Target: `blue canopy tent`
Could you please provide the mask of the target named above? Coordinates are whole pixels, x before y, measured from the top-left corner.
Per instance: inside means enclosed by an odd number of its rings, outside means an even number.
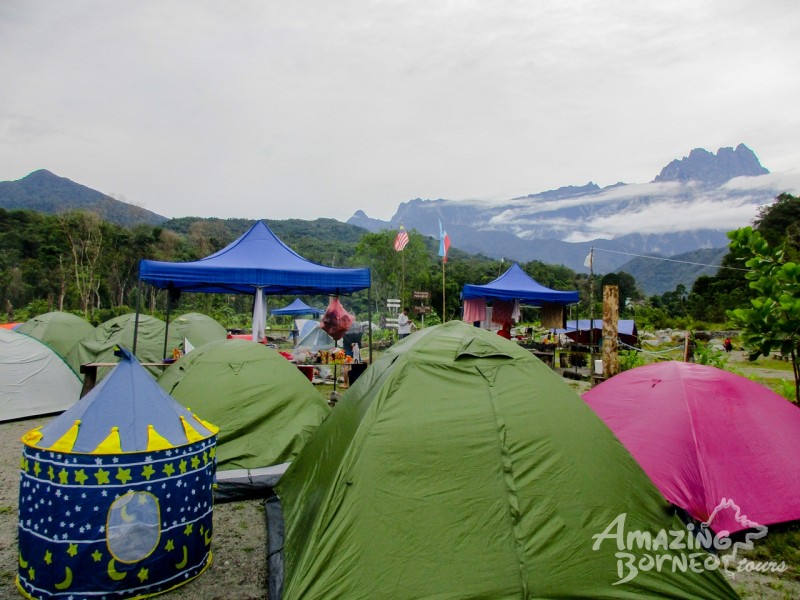
[[[507,271],[494,280],[484,285],[465,284],[462,290],[461,296],[465,303],[464,319],[468,321],[484,320],[473,318],[474,312],[468,306],[471,301],[502,301],[506,302],[518,300],[522,303],[538,307],[554,307],[553,319],[563,320],[563,306],[578,303],[578,291],[559,291],[548,288],[538,283],[522,270],[520,266],[515,262]],[[475,308],[476,311],[485,310]]]
[[[479,298],[484,298],[488,300],[519,300],[535,306],[548,303],[565,305],[578,303],[578,291],[559,291],[548,288],[538,283],[523,271],[521,267],[515,262],[507,271],[496,279],[484,285],[465,284],[462,290],[462,299]]]
[[[271,315],[289,315],[294,316],[307,315],[311,315],[317,318],[325,312],[320,309],[306,305],[304,302],[297,298],[290,304],[282,308],[272,310]]]
[[[170,299],[182,292],[254,294],[253,341],[264,340],[266,318],[266,295],[325,294],[335,295],[348,294],[364,289],[372,290],[369,268],[335,268],[314,263],[300,256],[280,240],[260,219],[242,236],[223,249],[201,260],[178,263],[141,259],[139,266],[139,280],[170,292]]]

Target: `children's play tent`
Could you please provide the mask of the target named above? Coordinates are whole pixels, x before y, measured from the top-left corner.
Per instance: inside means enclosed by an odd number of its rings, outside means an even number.
[[[130,354],[125,353],[120,362],[98,386],[67,411],[43,427],[32,430],[24,436],[19,502],[19,565],[17,586],[26,597],[40,599],[141,597],[166,591],[197,577],[211,564],[212,500],[216,427],[199,419],[166,394]]]
[[[160,377],[158,383],[181,403],[206,417],[220,427],[217,454],[217,492],[220,499],[260,493],[273,484],[300,450],[311,433],[329,413],[330,409],[319,393],[297,367],[272,348],[242,340],[231,339],[208,343],[183,356]]]
[[[81,382],[76,374],[55,351],[38,340],[8,329],[0,329],[0,421],[18,419],[64,411],[75,403],[80,396]]]
[[[655,533],[684,526],[622,445],[562,379],[524,349],[489,332],[456,320],[420,331],[390,349],[358,379],[308,441],[276,487],[279,503],[268,502],[271,600],[318,600],[330,598],[409,599],[414,598],[693,598],[734,598],[735,594],[717,571],[642,570],[634,579],[618,585],[617,541],[599,537],[622,518],[625,530]],[[636,561],[643,550],[632,549]],[[689,551],[664,551],[683,556]]]
[[[714,516],[709,525],[713,530],[734,532],[752,527],[800,519],[800,409],[762,385],[741,376],[711,366],[675,361],[666,361],[624,371],[586,392],[583,397],[633,455],[667,500],[684,509],[698,521],[705,522]]]

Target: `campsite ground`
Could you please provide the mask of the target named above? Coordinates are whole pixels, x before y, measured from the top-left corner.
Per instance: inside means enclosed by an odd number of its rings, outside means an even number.
[[[250,500],[216,505],[214,511],[213,561],[208,571],[194,581],[171,592],[165,596],[174,600],[261,600],[267,598],[266,583],[266,529],[263,501]],[[16,540],[19,470],[21,452],[21,436],[30,429],[46,423],[49,419],[36,418],[0,424],[0,504],[0,599],[20,597],[14,582],[17,571],[17,547]],[[773,553],[782,557],[796,557],[796,560],[787,562],[788,570],[781,574],[737,573],[730,581],[743,598],[784,599],[800,598],[800,559],[795,548],[782,548],[783,544],[798,545],[800,534],[795,530],[791,532],[770,533],[772,544],[763,546],[756,560],[770,560]],[[743,369],[743,374],[758,379],[791,377],[791,372],[766,360],[761,363],[746,363],[740,353],[730,361],[739,363],[736,370]],[[580,393],[586,389],[587,384],[564,379]],[[328,399],[332,386],[320,387],[320,393]]]

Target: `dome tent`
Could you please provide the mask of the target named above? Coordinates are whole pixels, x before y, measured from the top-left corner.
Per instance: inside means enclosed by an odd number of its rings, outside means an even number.
[[[88,363],[115,363],[119,360],[114,354],[118,346],[129,348],[133,347],[136,313],[129,313],[101,323],[91,334],[85,337],[73,347],[65,359],[76,372],[80,373],[80,365]],[[159,363],[164,357],[164,339],[166,327],[165,322],[153,316],[139,315],[136,357],[138,361],[144,363]],[[184,340],[171,330],[167,346],[167,352],[181,344]],[[98,381],[110,371],[109,367],[99,368],[97,377]],[[159,367],[148,367],[147,369],[155,378],[161,374]]]
[[[199,313],[186,313],[172,320],[170,324],[170,335],[189,342],[195,348],[216,340],[224,340],[227,336],[227,330],[218,322],[214,319],[206,315]]]
[[[81,388],[81,381],[75,373],[54,350],[38,340],[7,329],[0,329],[0,421],[26,418],[34,416],[61,412],[73,405],[79,399]]]
[[[707,523],[712,530],[734,532],[760,525],[768,525],[800,519],[800,469],[796,463],[800,452],[800,410],[790,402],[762,385],[741,376],[712,366],[672,361],[667,361],[639,367],[618,374],[585,393],[583,398],[629,450],[667,500],[687,511],[695,520]]]
[[[46,344],[61,356],[65,358],[69,352],[81,339],[91,334],[95,327],[81,317],[73,314],[57,311],[53,311],[36,316],[19,326],[15,331],[37,339]]]
[[[18,589],[28,598],[45,599],[65,597],[139,597],[164,592],[199,576],[211,562],[212,496],[216,428],[190,413],[167,395],[128,352],[122,350],[122,360],[98,386],[52,422],[25,434],[20,484]]]
[[[315,600],[325,598],[582,598],[736,598],[735,594],[717,571],[685,572],[642,570],[633,580],[618,585],[617,545],[609,540],[595,550],[592,539],[623,514],[627,529],[650,533],[684,527],[629,454],[563,380],[527,351],[500,337],[456,320],[420,331],[387,351],[345,394],[330,416],[319,426],[275,488],[280,502],[267,502],[270,554],[270,598]],[[689,551],[668,551],[686,557]]]
[[[174,363],[158,380],[159,385],[178,401],[203,415],[220,427],[217,452],[217,498],[222,499],[257,494],[274,484],[299,451],[311,433],[330,412],[330,408],[306,377],[290,362],[273,349],[243,340],[232,339],[212,342],[197,348]]]

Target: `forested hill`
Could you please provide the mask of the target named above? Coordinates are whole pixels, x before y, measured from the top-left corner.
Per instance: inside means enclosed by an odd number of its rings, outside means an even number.
[[[638,285],[646,295],[659,295],[674,290],[678,284],[682,284],[690,290],[694,282],[700,276],[713,276],[718,272],[718,267],[729,251],[727,247],[721,248],[701,249],[677,255],[671,256],[666,260],[661,256],[647,257],[637,257],[621,266],[618,270],[628,273],[634,277]]]
[[[0,182],[0,207],[9,210],[31,210],[44,213],[55,214],[78,210],[88,210],[96,213],[104,220],[121,226],[130,227],[140,224],[157,225],[167,220],[167,218],[137,206],[113,198],[100,192],[42,169],[34,172],[19,180]]]

